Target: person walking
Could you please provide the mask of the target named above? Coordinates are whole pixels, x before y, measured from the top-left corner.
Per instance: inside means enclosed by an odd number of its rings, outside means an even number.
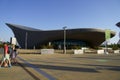
[[[12,51],[10,56],[11,60],[12,65],[13,64],[16,64],[17,62],[16,58],[17,56],[17,47],[16,49],[15,45],[12,46]]]
[[[8,45],[5,43],[4,44],[4,52],[1,63],[0,64],[0,69],[1,67],[6,60],[8,60],[8,67],[11,67],[11,63],[9,53]]]

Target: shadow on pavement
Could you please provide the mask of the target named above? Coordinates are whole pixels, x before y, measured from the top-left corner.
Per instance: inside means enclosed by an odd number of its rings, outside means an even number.
[[[92,66],[96,68],[98,69],[96,70],[100,69],[102,70],[102,69],[106,70],[105,69],[107,70],[120,71],[120,66],[116,66],[106,65],[100,65],[90,64],[86,64],[74,63],[60,62],[55,62],[45,61],[41,61],[39,60],[39,62],[45,62],[43,63],[50,64],[48,63],[57,64],[55,63],[62,64],[66,64],[70,65],[68,64],[77,65],[88,66]],[[62,70],[75,71],[89,72],[91,71],[92,72],[98,72],[95,70],[90,68],[84,68],[74,67],[70,67],[60,66],[46,65],[36,64],[36,66],[39,66],[41,68],[51,69],[54,68],[57,70]],[[30,61],[33,62],[38,62],[38,61]]]
[[[90,68],[77,67],[73,67],[61,66],[50,65],[36,64],[30,64],[33,66],[30,66],[24,63],[19,63],[22,65],[24,65],[24,67],[32,67],[33,69],[33,67],[42,69],[46,69],[59,70],[70,71],[83,72],[87,72],[98,73],[98,71],[94,69]]]

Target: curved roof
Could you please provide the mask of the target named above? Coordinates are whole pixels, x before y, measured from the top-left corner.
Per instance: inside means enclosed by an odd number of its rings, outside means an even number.
[[[34,31],[41,31],[38,29],[32,28],[25,26],[18,25],[16,24],[12,24],[6,23],[6,25],[13,26],[10,28],[14,27],[12,28],[18,28],[23,30]]]
[[[119,27],[120,27],[120,22],[116,23],[116,26]]]
[[[64,35],[63,30],[47,30],[45,31],[37,29],[31,28],[24,26],[14,24],[6,23],[6,26],[7,24],[9,28],[11,28],[16,37],[18,42],[22,48],[25,48],[26,36],[27,38],[27,47],[29,48],[33,48],[33,46],[40,46],[37,44],[43,44],[56,40],[62,40],[64,38],[63,33]],[[105,30],[93,28],[79,28],[75,29],[66,29],[66,39],[79,40],[80,40],[84,41],[88,43],[90,47],[98,46],[105,41]],[[111,31],[111,37],[115,36],[115,32],[113,31]],[[27,36],[26,34],[27,32]]]

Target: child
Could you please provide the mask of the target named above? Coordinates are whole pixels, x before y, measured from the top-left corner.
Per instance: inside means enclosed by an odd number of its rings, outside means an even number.
[[[10,58],[8,51],[10,50],[8,50],[8,46],[5,42],[4,45],[4,52],[1,63],[0,64],[0,69],[1,67],[6,60],[8,60],[9,67],[11,67],[11,63]]]

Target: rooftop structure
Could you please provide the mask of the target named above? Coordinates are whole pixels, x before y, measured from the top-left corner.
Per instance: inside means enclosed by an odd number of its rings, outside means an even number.
[[[22,49],[23,48],[28,48],[30,49],[34,47],[39,48],[40,48],[41,45],[45,45],[49,43],[54,44],[54,48],[57,48],[59,46],[63,47],[64,31],[62,30],[41,30],[28,27],[14,24],[6,23],[6,24],[13,32],[15,36],[16,37],[18,42]],[[76,29],[66,29],[66,45],[67,47],[72,46],[78,45],[79,46],[84,46],[95,47],[101,45],[105,40],[105,30],[93,28],[78,28]],[[114,31],[110,31],[112,32],[110,33],[111,37],[115,36],[115,32]]]

